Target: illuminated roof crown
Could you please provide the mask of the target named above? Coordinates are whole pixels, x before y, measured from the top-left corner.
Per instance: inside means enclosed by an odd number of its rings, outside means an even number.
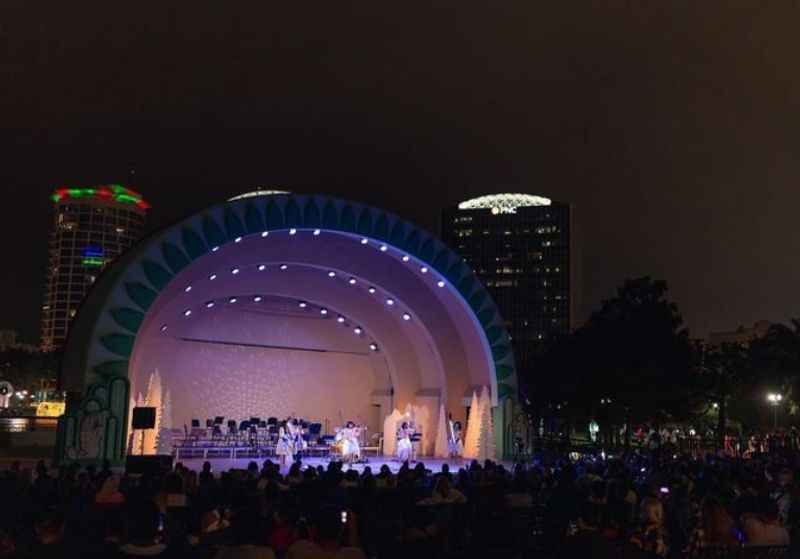
[[[231,198],[227,201],[232,201],[254,197],[261,196],[277,195],[290,194],[290,191],[277,190],[257,189],[257,190],[244,193]]]
[[[551,200],[543,197],[519,193],[503,193],[499,194],[487,195],[475,198],[459,203],[458,208],[462,210],[473,209],[491,209],[493,214],[506,213],[516,213],[517,208],[521,207],[542,206],[547,206],[551,205]]]
[[[149,204],[143,200],[142,195],[132,190],[117,184],[110,184],[87,188],[81,188],[65,187],[57,189],[51,196],[51,200],[56,203],[66,200],[92,199],[133,205],[142,210],[146,210],[150,208]]]

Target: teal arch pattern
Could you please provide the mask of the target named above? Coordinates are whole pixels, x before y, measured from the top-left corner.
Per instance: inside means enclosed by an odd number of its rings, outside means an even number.
[[[101,276],[79,313],[66,348],[63,374],[80,379],[85,392],[79,403],[70,405],[59,424],[58,455],[65,460],[75,456],[94,459],[92,452],[87,453],[81,440],[82,418],[88,414],[104,420],[102,458],[119,464],[124,458],[129,394],[128,367],[136,335],[150,306],[178,272],[211,251],[240,237],[289,228],[317,228],[360,235],[385,242],[412,255],[450,283],[468,305],[485,334],[494,363],[498,401],[515,400],[517,393],[516,371],[510,339],[493,300],[471,270],[455,253],[433,236],[411,223],[380,209],[331,197],[282,194],[266,196],[261,200],[234,200],[212,207],[150,237],[129,251]]]

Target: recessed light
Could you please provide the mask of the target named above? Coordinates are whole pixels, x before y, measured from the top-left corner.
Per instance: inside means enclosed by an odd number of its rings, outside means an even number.
[[[402,261],[407,262],[409,261],[410,257],[408,255],[404,255],[402,258]]]
[[[258,270],[260,271],[264,271],[266,269],[266,265],[262,264],[258,266]]]
[[[185,288],[185,292],[187,292],[187,293],[191,291],[192,290],[192,286],[190,285]]]
[[[368,290],[370,294],[374,294],[376,292],[376,288],[372,287],[371,286]]]
[[[362,238],[360,242],[362,243],[360,244],[366,244],[368,243],[368,239],[366,238]]]
[[[445,282],[441,280],[437,282],[438,287],[440,287],[441,288],[445,286]]]
[[[289,230],[289,234],[291,235],[295,235],[297,233],[297,229],[296,228],[292,228]]]
[[[369,346],[370,350],[375,351],[379,350],[378,349],[378,347],[375,343],[371,343]]]
[[[313,234],[313,235],[317,236],[320,235],[320,229],[314,229]]]
[[[336,273],[333,271],[329,271],[327,276],[332,278],[336,276]]]
[[[420,268],[421,273],[423,273],[423,274],[428,272],[428,268],[424,266]]]
[[[212,247],[212,252],[217,252],[219,250],[219,246],[216,246]]]
[[[361,335],[363,331],[360,327],[356,327],[355,329],[354,327],[354,333],[357,335]]]
[[[261,237],[263,238],[267,237],[269,233],[267,232],[269,231],[264,231],[261,233]]]
[[[210,308],[214,307],[215,303],[212,301],[210,301],[205,304],[206,308]]]
[[[236,303],[238,299],[236,297],[232,297],[229,299],[229,303]]]
[[[342,316],[338,316],[337,318],[337,322],[339,323],[343,323],[345,322],[345,318]]]
[[[380,246],[380,251],[384,252],[387,251],[387,244],[386,246],[385,244]]]
[[[193,312],[189,309],[186,309],[183,314],[187,317],[191,315],[192,313]]]
[[[209,276],[209,280],[213,281],[214,280],[218,277],[217,276],[216,274],[213,274]]]
[[[320,309],[320,314],[323,315],[323,316],[328,314],[328,310],[324,308]]]
[[[285,264],[281,264],[280,266],[280,270],[285,270],[289,267]]]
[[[389,298],[387,299],[386,300],[386,304],[390,306],[394,305],[394,300],[390,298]]]
[[[168,328],[167,325],[162,325],[160,329],[162,331],[160,332],[165,332],[167,329]]]
[[[236,237],[234,241],[236,242],[234,243],[240,243],[242,241],[242,237]]]
[[[302,301],[298,303],[298,304],[300,308],[305,308],[307,305],[307,303]]]
[[[406,313],[405,312],[402,316],[403,320],[407,321],[411,319],[411,318],[410,314]]]
[[[240,271],[239,268],[233,268],[231,271],[231,272],[233,275],[237,275]]]
[[[253,300],[257,303],[262,301],[262,297],[260,296],[255,296]]]
[[[355,285],[357,282],[358,281],[354,278],[350,278],[348,281],[349,284],[351,285]]]

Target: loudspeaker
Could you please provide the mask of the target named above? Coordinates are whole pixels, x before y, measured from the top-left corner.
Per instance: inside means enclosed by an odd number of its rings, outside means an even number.
[[[171,471],[173,462],[173,455],[128,455],[126,463],[126,473],[133,474],[148,474],[155,475],[166,472]]]
[[[134,407],[132,421],[132,429],[136,430],[147,429],[151,429],[155,427],[156,411],[156,407]]]

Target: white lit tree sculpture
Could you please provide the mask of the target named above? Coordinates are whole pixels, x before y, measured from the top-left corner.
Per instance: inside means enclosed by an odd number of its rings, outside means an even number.
[[[449,447],[448,442],[449,436],[445,411],[444,403],[440,403],[439,415],[435,442],[434,455],[437,458],[447,458],[449,455]]]
[[[464,457],[470,459],[476,459],[478,455],[478,445],[480,422],[480,408],[477,393],[473,391],[469,414],[465,439],[464,444]]]

